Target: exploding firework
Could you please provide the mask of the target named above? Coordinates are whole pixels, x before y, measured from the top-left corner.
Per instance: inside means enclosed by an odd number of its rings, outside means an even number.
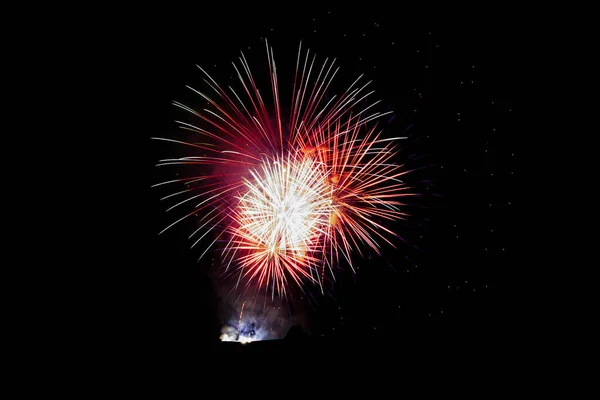
[[[233,245],[228,248],[245,253],[237,258],[244,267],[243,277],[257,280],[260,286],[270,286],[279,293],[285,290],[288,276],[298,284],[304,279],[313,279],[310,272],[315,270],[319,259],[315,257],[320,237],[325,233],[332,209],[326,170],[313,159],[289,156],[287,160],[276,160],[263,164],[261,175],[251,170],[252,180],[245,180],[247,191],[241,198],[237,209],[233,211],[236,223],[232,228]]]
[[[199,175],[166,181],[153,186],[180,184],[183,188],[167,195],[162,200],[181,198],[166,211],[192,204],[192,211],[169,225],[163,232],[186,218],[197,216],[199,227],[190,237],[195,239],[192,248],[211,232],[216,236],[199,258],[220,242],[226,271],[237,271],[238,282],[257,283],[259,287],[270,289],[272,294],[285,295],[291,282],[302,287],[304,282],[314,282],[322,287],[327,270],[332,277],[337,266],[353,264],[351,254],[354,249],[360,254],[365,246],[380,252],[381,241],[393,245],[394,232],[386,226],[386,222],[406,218],[401,197],[412,195],[400,177],[409,172],[392,161],[398,151],[397,140],[402,138],[384,138],[377,128],[368,126],[370,122],[388,114],[371,111],[378,101],[363,107],[373,91],[367,92],[368,83],[360,85],[361,76],[340,96],[326,96],[337,70],[327,59],[320,68],[315,65],[316,56],[299,48],[290,114],[283,116],[273,51],[267,44],[267,50],[273,106],[268,108],[243,54],[239,57],[240,66],[233,64],[245,96],[241,96],[232,88],[224,89],[200,66],[212,95],[189,88],[206,101],[211,108],[195,110],[178,102],[173,104],[196,117],[199,123],[179,122],[182,128],[199,135],[200,141],[181,141],[164,138],[155,139],[181,144],[196,150],[198,155],[160,161],[159,165],[185,165],[198,167]]]

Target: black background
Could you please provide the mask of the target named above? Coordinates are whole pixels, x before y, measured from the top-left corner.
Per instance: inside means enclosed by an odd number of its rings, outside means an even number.
[[[127,251],[136,272],[136,293],[130,314],[161,347],[196,344],[220,347],[218,337],[225,318],[220,308],[224,300],[210,263],[196,262],[203,249],[191,249],[187,237],[192,226],[176,226],[162,236],[157,234],[173,220],[151,185],[158,182],[155,163],[169,153],[163,145],[148,139],[153,136],[169,137],[176,133],[175,119],[180,116],[171,103],[174,99],[190,105],[191,96],[184,86],[201,87],[201,74],[194,64],[202,65],[220,82],[226,82],[234,71],[231,65],[243,50],[256,76],[266,72],[265,38],[272,44],[280,73],[280,87],[290,85],[299,42],[319,55],[320,60],[332,56],[341,68],[336,80],[343,88],[363,72],[385,108],[389,106],[396,116],[386,127],[389,136],[409,135],[399,160],[419,169],[406,179],[422,196],[410,200],[411,219],[393,226],[403,239],[397,249],[385,248],[383,256],[356,260],[357,274],[342,272],[323,297],[315,290],[310,302],[298,295],[292,308],[302,309],[304,329],[316,338],[365,344],[399,340],[417,332],[482,332],[494,335],[514,328],[514,288],[519,272],[516,211],[520,204],[516,189],[520,171],[519,134],[513,107],[515,88],[514,36],[506,24],[417,24],[406,14],[384,10],[308,9],[275,12],[263,6],[227,9],[170,10],[169,15],[150,17],[129,37],[134,63],[129,75],[139,86],[136,98],[127,100],[136,103],[133,128],[125,134],[135,145],[137,174],[129,180],[141,193],[132,218],[138,221]]]

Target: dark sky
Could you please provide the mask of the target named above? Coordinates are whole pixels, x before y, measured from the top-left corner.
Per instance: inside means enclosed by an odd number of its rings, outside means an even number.
[[[423,195],[410,201],[411,219],[393,226],[406,242],[398,241],[398,249],[384,248],[383,256],[362,260],[356,256],[357,274],[342,271],[323,297],[315,290],[310,300],[297,298],[291,308],[301,314],[305,329],[315,336],[368,341],[378,338],[391,338],[421,327],[503,326],[511,318],[513,288],[520,267],[516,237],[516,210],[520,204],[515,187],[519,174],[518,128],[512,103],[515,98],[513,44],[509,29],[481,24],[476,27],[408,23],[410,18],[399,13],[332,9],[290,11],[273,18],[264,9],[250,8],[224,11],[180,10],[161,19],[158,15],[135,34],[141,52],[138,77],[145,86],[143,95],[145,129],[140,135],[140,151],[147,151],[145,175],[148,211],[144,218],[148,227],[138,247],[145,260],[140,279],[147,285],[139,305],[150,318],[150,327],[165,341],[215,342],[226,318],[223,314],[224,297],[209,262],[196,262],[203,248],[189,249],[190,226],[178,226],[163,236],[157,235],[172,219],[156,192],[148,188],[159,180],[154,166],[159,158],[169,154],[161,144],[150,142],[149,136],[168,137],[176,132],[175,120],[179,115],[170,101],[191,99],[184,85],[201,86],[201,75],[195,64],[205,67],[219,80],[226,82],[233,73],[232,64],[243,50],[259,76],[265,66],[264,37],[273,46],[280,73],[280,87],[290,84],[299,41],[323,58],[334,57],[341,68],[336,81],[345,86],[363,72],[385,107],[393,109],[396,117],[385,129],[391,136],[403,131],[409,136],[401,155],[410,167],[422,168],[406,179]]]

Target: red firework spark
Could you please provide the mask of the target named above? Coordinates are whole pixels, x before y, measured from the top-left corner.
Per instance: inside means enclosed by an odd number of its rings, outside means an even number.
[[[337,70],[327,59],[320,68],[315,65],[315,56],[308,51],[303,59],[301,47],[298,54],[290,115],[282,120],[276,67],[272,48],[267,48],[273,105],[270,113],[242,52],[239,66],[233,65],[245,94],[244,99],[230,87],[227,92],[201,68],[214,97],[188,87],[208,102],[210,108],[199,111],[177,102],[173,104],[198,118],[206,127],[179,121],[181,128],[198,134],[202,141],[193,143],[164,138],[155,139],[182,144],[197,150],[198,156],[161,160],[158,165],[202,165],[223,168],[227,173],[207,173],[204,167],[201,175],[162,182],[153,186],[183,184],[184,188],[168,195],[164,199],[186,197],[166,210],[193,204],[192,212],[178,219],[162,231],[193,215],[199,215],[198,228],[189,238],[196,237],[192,248],[211,232],[216,231],[216,237],[206,248],[200,258],[219,240],[227,244],[222,249],[226,267],[239,271],[238,281],[257,282],[260,287],[271,288],[273,294],[286,295],[289,282],[301,285],[308,280],[323,285],[326,267],[333,276],[334,266],[344,263],[352,267],[351,252],[367,246],[379,252],[381,240],[393,246],[393,233],[384,222],[406,218],[400,199],[411,194],[400,178],[409,171],[392,162],[398,150],[396,141],[403,138],[383,138],[375,127],[369,128],[368,123],[386,114],[370,111],[377,102],[356,111],[357,106],[374,93],[365,91],[369,83],[359,85],[360,77],[341,95],[325,98]]]

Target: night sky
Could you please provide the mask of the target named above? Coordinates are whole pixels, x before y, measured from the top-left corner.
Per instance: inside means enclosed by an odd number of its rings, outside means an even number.
[[[298,323],[315,338],[348,339],[358,343],[397,338],[408,332],[424,329],[480,328],[497,329],[510,320],[512,292],[518,262],[515,236],[519,161],[517,132],[512,101],[515,97],[511,36],[501,29],[480,26],[476,28],[406,24],[407,16],[379,11],[351,11],[339,9],[300,10],[281,18],[270,17],[260,8],[228,10],[226,19],[198,15],[196,26],[189,14],[180,24],[176,12],[166,23],[152,23],[152,33],[139,35],[148,50],[140,61],[143,78],[150,87],[143,100],[147,106],[142,117],[150,128],[140,134],[141,149],[147,149],[145,199],[149,209],[144,221],[148,226],[138,250],[144,254],[143,280],[146,284],[146,298],[141,301],[150,318],[150,328],[165,342],[211,343],[217,346],[221,327],[227,322],[223,310],[231,303],[217,279],[211,256],[197,263],[203,248],[190,249],[189,235],[194,224],[176,226],[159,237],[158,233],[174,220],[159,199],[163,193],[149,188],[162,177],[155,166],[158,160],[173,155],[172,148],[150,140],[151,136],[172,137],[178,133],[174,120],[182,115],[171,103],[174,99],[193,106],[195,99],[184,86],[202,87],[202,74],[194,65],[199,64],[224,85],[235,74],[231,64],[243,50],[256,76],[266,75],[265,37],[273,47],[279,71],[280,87],[291,86],[299,42],[319,55],[319,60],[335,58],[340,69],[335,81],[342,89],[364,73],[383,109],[393,109],[395,117],[383,126],[387,136],[408,136],[398,160],[417,170],[405,179],[421,196],[412,198],[407,209],[413,216],[392,226],[403,239],[396,248],[384,247],[382,256],[354,257],[357,274],[341,270],[334,284],[328,283],[324,297],[316,288],[307,294],[296,294],[293,304],[284,305],[292,323]]]

